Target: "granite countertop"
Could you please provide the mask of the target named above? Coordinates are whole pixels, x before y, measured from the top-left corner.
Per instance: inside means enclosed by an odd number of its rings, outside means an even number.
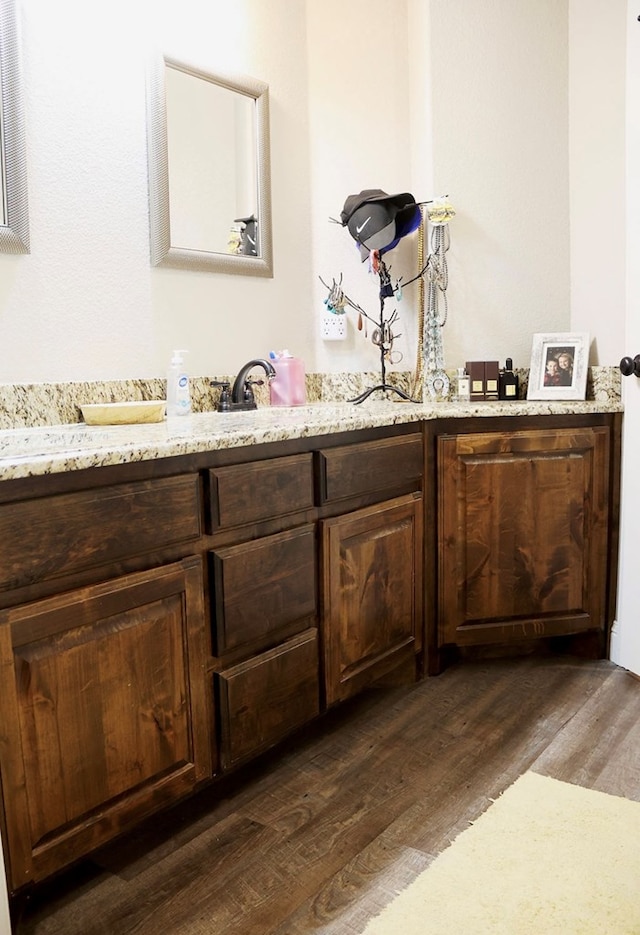
[[[484,402],[472,404],[443,402],[428,404],[382,400],[366,400],[362,405],[319,403],[296,408],[262,407],[255,411],[234,413],[203,412],[154,424],[95,427],[81,423],[0,431],[0,480],[8,480],[222,449],[226,449],[368,428],[404,424],[438,418],[540,415],[583,413],[592,414],[621,411],[620,401],[507,402]]]

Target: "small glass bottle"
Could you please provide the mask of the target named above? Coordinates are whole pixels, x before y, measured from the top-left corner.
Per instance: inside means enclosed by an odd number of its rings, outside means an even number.
[[[499,372],[499,400],[517,400],[519,387],[519,378],[513,371],[512,358],[507,358],[505,362],[505,368]]]
[[[453,400],[459,402],[470,402],[470,378],[464,367],[459,367],[454,380],[453,395]]]

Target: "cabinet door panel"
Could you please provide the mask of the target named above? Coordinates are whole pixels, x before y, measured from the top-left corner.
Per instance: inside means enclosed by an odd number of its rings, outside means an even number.
[[[210,700],[204,673],[206,657],[201,565],[199,561],[189,560],[0,613],[3,684],[0,690],[0,709],[14,713],[16,720],[8,729],[6,754],[0,753],[3,789],[11,804],[7,817],[13,885],[43,876],[112,836],[130,821],[187,791],[212,772],[211,736],[208,728]]]
[[[573,633],[604,626],[606,579],[608,461],[608,429],[602,428],[574,430],[539,431],[444,437],[439,440],[439,644],[483,643]]]
[[[417,495],[411,495],[323,522],[323,583],[324,611],[323,615],[327,703],[331,704],[348,697],[419,650],[422,615],[422,499]]]

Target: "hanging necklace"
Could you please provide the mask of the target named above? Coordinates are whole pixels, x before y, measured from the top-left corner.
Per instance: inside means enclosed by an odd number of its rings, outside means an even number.
[[[434,225],[431,236],[431,252],[424,273],[427,283],[427,298],[424,328],[423,353],[425,365],[424,388],[431,400],[446,398],[449,394],[450,382],[445,370],[442,330],[447,320],[448,309],[446,291],[448,284],[448,271],[446,255],[450,245],[450,238],[448,224]]]

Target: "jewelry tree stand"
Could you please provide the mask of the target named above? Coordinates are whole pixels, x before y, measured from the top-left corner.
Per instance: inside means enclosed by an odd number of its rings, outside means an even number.
[[[379,267],[378,272],[380,283],[380,304],[379,321],[372,337],[373,342],[379,347],[380,359],[381,382],[375,386],[368,388],[356,397],[347,401],[357,404],[361,403],[373,393],[378,391],[395,393],[403,399],[413,402],[419,402],[404,391],[386,381],[386,357],[390,355],[394,337],[391,330],[393,324],[397,318],[397,312],[394,312],[387,320],[384,313],[385,299],[393,292],[388,271],[382,259],[378,260]]]
[[[334,281],[330,288],[320,276],[320,280],[329,291],[328,297],[325,301],[330,311],[342,314],[346,304],[358,312],[360,322],[363,317],[375,326],[372,336],[372,341],[379,349],[381,379],[379,384],[368,388],[356,397],[347,401],[360,404],[376,391],[391,392],[410,402],[420,402],[398,387],[387,382],[386,369],[386,361],[390,357],[394,340],[401,335],[393,335],[392,328],[398,317],[397,309],[386,319],[385,314],[385,300],[395,295],[387,267],[380,256],[375,260],[380,283],[379,296],[380,302],[378,319],[373,318],[363,309],[343,292],[340,285]]]

